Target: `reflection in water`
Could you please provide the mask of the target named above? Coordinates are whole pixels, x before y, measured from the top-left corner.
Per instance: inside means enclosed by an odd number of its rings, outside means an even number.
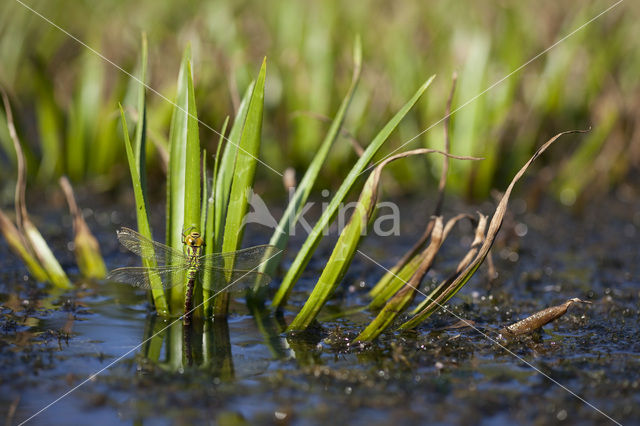
[[[250,312],[260,332],[263,336],[265,345],[268,347],[271,354],[275,359],[281,360],[295,357],[287,341],[283,336],[284,331],[286,330],[287,326],[281,313],[276,313],[275,319],[271,314],[268,309],[265,308],[263,304],[250,299],[247,304]]]
[[[226,319],[206,320],[194,318],[189,326],[175,320],[167,329],[164,321],[156,316],[152,316],[147,319],[144,339],[146,343],[143,347],[142,354],[144,358],[165,370],[173,372],[182,372],[187,367],[196,367],[204,370],[224,381],[231,381],[234,377],[234,372],[228,323]]]

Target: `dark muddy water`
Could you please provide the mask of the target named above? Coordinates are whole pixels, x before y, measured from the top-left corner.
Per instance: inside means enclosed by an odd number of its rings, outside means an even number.
[[[546,199],[533,210],[523,199],[515,199],[493,252],[499,277],[490,283],[485,266],[448,305],[449,312],[439,312],[412,333],[386,333],[372,345],[352,347],[349,343],[372,317],[367,311],[334,320],[336,312],[366,304],[366,290],[384,271],[364,258],[358,256],[331,304],[321,313],[321,323],[307,333],[292,337],[279,333],[283,324],[289,322],[311,288],[331,247],[329,241],[322,245],[296,289],[284,317],[251,314],[241,298],[234,301],[229,322],[197,323],[186,352],[182,326],[150,317],[145,294],[117,284],[81,283],[76,291],[59,294],[24,277],[24,268],[0,241],[0,421],[16,425],[61,398],[32,419],[33,424],[327,424],[597,424],[640,424],[640,344],[638,339],[640,286],[640,205],[637,195],[628,187],[575,215]],[[413,242],[428,217],[426,203],[403,203],[402,236],[366,239],[361,250],[389,267]],[[513,341],[499,340],[498,329],[534,312],[574,297],[592,301],[591,305],[572,306],[567,314],[532,335]],[[112,209],[97,209],[87,218],[99,237],[110,269],[131,262],[131,258],[116,247],[115,228],[136,223],[124,213],[112,214]],[[427,285],[447,275],[468,247],[471,229],[461,229],[450,236],[427,279]],[[52,225],[42,230],[61,246],[57,253],[73,274],[73,258],[65,246],[69,230]],[[475,328],[453,328],[459,317],[475,322]],[[264,242],[258,229],[249,239],[251,244]],[[459,205],[448,213],[477,210]],[[476,207],[491,214],[491,204]]]

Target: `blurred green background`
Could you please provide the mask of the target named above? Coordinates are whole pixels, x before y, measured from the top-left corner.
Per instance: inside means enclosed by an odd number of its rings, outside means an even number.
[[[363,46],[363,75],[344,127],[364,146],[430,74],[437,74],[436,81],[379,154],[379,159],[443,118],[453,72],[459,73],[453,108],[459,107],[615,3],[610,1],[568,2],[358,1],[193,1],[188,3],[164,1],[28,1],[24,3],[113,62],[108,63],[17,1],[5,0],[0,7],[0,82],[11,95],[20,135],[27,152],[31,185],[51,185],[59,174],[67,174],[75,183],[85,183],[98,192],[129,186],[117,105],[120,100],[135,121],[135,82],[114,64],[135,75],[142,31],[147,34],[149,46],[149,85],[173,100],[181,54],[187,43],[192,45],[198,118],[217,130],[236,109],[241,95],[257,72],[264,55],[268,61],[262,159],[277,171],[293,167],[300,177],[329,127],[322,116],[333,117],[350,83],[354,39],[360,34]],[[542,160],[547,166],[543,178],[566,205],[604,191],[625,181],[640,165],[640,54],[639,3],[623,2],[454,114],[451,123],[452,153],[486,157],[482,163],[452,162],[449,189],[465,196],[483,198],[494,188],[501,189],[539,144],[561,130],[593,128],[592,133],[563,142]],[[399,195],[435,187],[441,159],[412,158],[392,166],[386,189]],[[153,93],[148,93],[149,157],[162,169],[154,147],[166,144],[173,105]],[[335,188],[357,158],[350,141],[345,137],[336,144],[322,172],[319,188]],[[5,123],[0,123],[0,176],[4,193],[10,194],[15,176],[15,158]],[[402,148],[444,147],[442,122]],[[259,165],[256,187],[283,194],[280,176]],[[218,135],[201,125],[200,140],[208,152],[215,152]]]

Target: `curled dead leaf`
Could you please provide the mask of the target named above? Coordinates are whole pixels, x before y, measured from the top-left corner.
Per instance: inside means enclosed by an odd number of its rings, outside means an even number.
[[[552,321],[564,315],[572,304],[577,303],[582,303],[591,304],[591,302],[586,301],[576,298],[572,298],[560,305],[550,307],[537,312],[522,320],[501,329],[500,332],[503,337],[513,337],[529,333],[542,327]]]

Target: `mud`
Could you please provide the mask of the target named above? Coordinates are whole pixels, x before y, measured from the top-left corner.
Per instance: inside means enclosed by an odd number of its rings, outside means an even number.
[[[234,424],[506,424],[575,424],[640,423],[640,344],[638,340],[640,285],[640,202],[620,192],[573,213],[546,198],[533,211],[524,199],[515,199],[493,251],[498,277],[490,281],[485,265],[453,300],[416,330],[402,333],[389,331],[372,344],[352,344],[352,340],[373,316],[365,311],[336,319],[337,314],[366,303],[366,288],[384,273],[377,266],[358,256],[334,299],[309,331],[291,337],[281,333],[283,324],[290,321],[316,279],[326,247],[322,247],[294,291],[289,308],[281,318],[270,313],[252,315],[241,299],[233,301],[230,321],[198,324],[191,338],[191,365],[185,362],[182,323],[164,329],[169,323],[151,316],[144,293],[127,287],[97,282],[79,282],[77,290],[59,294],[24,277],[24,268],[0,241],[0,419],[12,425],[23,421],[87,379],[86,383],[33,418],[33,424],[201,423]],[[402,236],[387,239],[367,238],[360,249],[388,267],[410,247],[426,220],[424,203],[404,202]],[[558,305],[575,296],[593,303],[570,307],[569,312],[537,332],[508,341],[500,338],[499,329],[548,306]],[[88,220],[100,239],[109,268],[132,262],[130,257],[118,250],[114,230],[129,219],[125,214],[89,215]],[[467,248],[471,230],[463,229],[450,236],[424,283],[431,286],[450,272]],[[453,202],[448,214],[479,209],[491,214],[491,205],[469,207]],[[259,231],[248,237],[255,243],[263,242]],[[62,259],[72,259],[64,246],[60,248]],[[64,232],[59,230],[54,240],[65,241]],[[471,321],[473,327],[465,326],[459,319]]]

